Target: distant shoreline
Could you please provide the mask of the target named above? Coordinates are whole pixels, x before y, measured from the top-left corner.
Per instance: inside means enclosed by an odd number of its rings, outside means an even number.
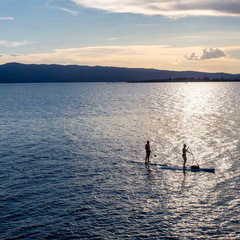
[[[185,78],[176,78],[174,79],[157,79],[147,80],[143,80],[135,81],[137,80],[132,81],[128,81],[128,83],[164,83],[169,82],[176,83],[189,82],[193,83],[204,82],[240,82],[240,79],[211,79],[207,78],[203,79]]]
[[[240,81],[240,74],[216,73],[212,73],[189,71],[173,71],[152,69],[136,68],[105,67],[99,66],[93,66],[63,65],[44,65],[30,64],[8,63],[0,66],[0,83],[56,83],[93,82],[126,82],[137,83],[141,82],[145,83],[158,82],[221,82],[227,82]]]

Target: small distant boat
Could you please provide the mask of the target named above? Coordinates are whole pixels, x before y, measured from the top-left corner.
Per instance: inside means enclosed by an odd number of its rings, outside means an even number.
[[[202,168],[195,166],[185,168],[178,166],[161,166],[161,169],[172,170],[188,171],[197,172],[202,171],[206,172],[210,172],[214,173],[215,172],[215,168]]]

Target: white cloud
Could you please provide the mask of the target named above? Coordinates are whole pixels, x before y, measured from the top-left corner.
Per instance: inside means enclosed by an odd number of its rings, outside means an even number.
[[[192,60],[204,60],[218,58],[225,57],[229,56],[225,52],[217,48],[215,49],[211,48],[208,50],[209,49],[205,49],[204,48],[203,53],[201,56],[197,56],[194,52],[189,56],[185,54],[184,56],[186,59],[191,61]]]
[[[189,16],[240,16],[240,0],[167,0],[105,0],[70,0],[77,4],[85,7],[99,9],[110,12],[123,13],[130,13],[148,15],[161,15],[166,16],[171,18],[175,18]]]
[[[107,39],[109,41],[114,41],[122,39],[119,37],[115,37]]]
[[[78,13],[78,12],[64,8],[60,8],[60,10],[68,12],[73,15],[77,15]]]
[[[9,56],[13,57],[26,56],[28,55],[24,54],[12,54]]]
[[[15,18],[11,17],[2,17],[4,18],[0,18],[0,20],[13,20]]]
[[[115,41],[120,40],[132,38],[129,36],[126,37],[116,37],[108,38],[107,41]]]
[[[35,43],[33,42],[27,41],[17,42],[13,42],[4,40],[0,40],[0,46],[11,47],[15,47],[27,45]]]
[[[78,13],[79,12],[75,11],[69,9],[56,6],[52,6],[48,3],[46,3],[45,6],[49,8],[57,9],[58,10],[67,12],[73,15],[77,15]]]

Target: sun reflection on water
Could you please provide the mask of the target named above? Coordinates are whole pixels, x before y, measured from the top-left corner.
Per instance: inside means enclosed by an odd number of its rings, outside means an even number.
[[[237,107],[235,101],[239,101],[234,94],[230,95],[234,90],[234,85],[224,85],[220,83],[204,83],[192,84],[181,84],[171,85],[172,91],[176,93],[171,95],[166,91],[167,85],[159,87],[159,94],[150,101],[156,102],[151,112],[151,128],[149,132],[151,135],[151,142],[154,147],[153,151],[157,156],[153,161],[170,165],[182,165],[181,149],[183,143],[187,143],[195,157],[188,155],[188,165],[196,165],[196,161],[202,167],[212,167],[216,168],[216,174],[206,173],[196,173],[188,172],[184,173],[180,171],[173,172],[168,170],[154,172],[162,177],[154,180],[159,188],[152,188],[152,191],[158,192],[161,200],[160,202],[154,198],[147,201],[144,206],[145,211],[151,212],[159,208],[164,208],[167,213],[165,217],[169,222],[172,231],[178,231],[183,228],[185,231],[194,232],[196,228],[209,233],[207,234],[217,235],[216,230],[210,230],[220,218],[228,218],[227,213],[222,212],[225,207],[220,208],[224,192],[236,188],[228,182],[232,180],[234,159],[238,158],[238,150],[239,144],[238,133],[240,114],[239,107]],[[232,113],[234,107],[236,112]],[[227,201],[225,205],[230,204]],[[240,176],[240,172],[236,175]]]

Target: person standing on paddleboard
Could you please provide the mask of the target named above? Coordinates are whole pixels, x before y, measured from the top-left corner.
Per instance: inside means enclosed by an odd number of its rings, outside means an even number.
[[[150,153],[151,155],[150,144],[148,140],[147,143],[145,146],[146,154],[145,163],[149,163]]]
[[[184,159],[183,165],[183,167],[184,169],[187,161],[187,152],[190,153],[188,150],[187,145],[185,144],[183,146],[182,153],[183,161]]]

